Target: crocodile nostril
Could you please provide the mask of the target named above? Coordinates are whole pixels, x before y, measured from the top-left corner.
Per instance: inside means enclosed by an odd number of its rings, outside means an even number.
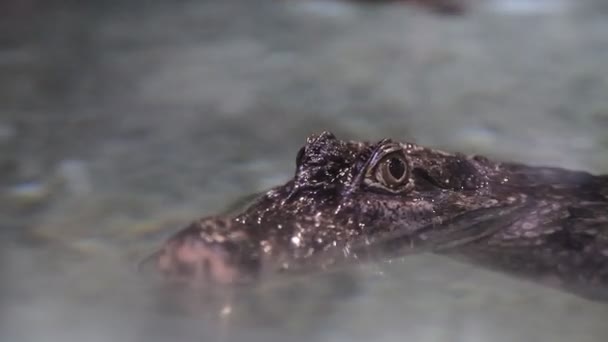
[[[180,277],[192,277],[196,276],[196,269],[195,265],[186,263],[176,263],[175,268],[170,272]]]

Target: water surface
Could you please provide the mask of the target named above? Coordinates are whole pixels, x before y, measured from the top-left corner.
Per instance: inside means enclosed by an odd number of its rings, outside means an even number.
[[[136,263],[173,232],[195,218],[223,210],[230,202],[284,181],[292,175],[296,153],[308,134],[329,129],[341,137],[370,140],[391,137],[461,152],[484,154],[495,158],[608,173],[608,45],[606,9],[590,1],[545,11],[505,10],[518,4],[476,7],[463,17],[444,17],[397,4],[378,6],[316,1],[150,1],[73,3],[9,0],[0,19],[9,30],[0,36],[0,217],[2,271],[0,337],[9,341],[70,340],[105,341],[251,340],[352,341],[514,341],[604,341],[608,336],[608,306],[439,257],[424,255],[296,280],[278,289],[245,294],[235,300],[232,314],[218,320],[220,310],[200,310],[198,296],[168,297],[134,272]]]

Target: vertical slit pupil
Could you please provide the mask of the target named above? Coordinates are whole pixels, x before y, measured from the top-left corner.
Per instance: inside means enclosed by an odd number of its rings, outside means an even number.
[[[401,179],[404,175],[406,170],[405,169],[405,163],[399,158],[390,158],[388,161],[388,168],[391,175],[392,176],[397,180]]]

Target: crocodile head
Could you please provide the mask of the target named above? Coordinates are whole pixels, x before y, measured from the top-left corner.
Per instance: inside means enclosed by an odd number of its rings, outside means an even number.
[[[386,139],[374,143],[341,141],[329,132],[309,137],[297,155],[295,175],[291,180],[266,192],[242,212],[228,216],[209,217],[198,220],[169,239],[154,258],[156,267],[167,279],[196,286],[247,283],[268,272],[299,271],[307,268],[324,269],[346,261],[388,256],[409,251],[448,248],[483,238],[492,232],[489,222],[513,213],[525,200],[507,188],[498,193],[492,190],[508,181],[493,163],[483,157],[471,157],[434,150],[411,143],[401,143]]]

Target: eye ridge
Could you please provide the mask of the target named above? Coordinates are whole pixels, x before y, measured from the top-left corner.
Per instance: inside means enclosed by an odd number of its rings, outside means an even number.
[[[301,147],[297,154],[296,159],[296,167],[297,167],[301,166],[305,152],[305,147]]]

